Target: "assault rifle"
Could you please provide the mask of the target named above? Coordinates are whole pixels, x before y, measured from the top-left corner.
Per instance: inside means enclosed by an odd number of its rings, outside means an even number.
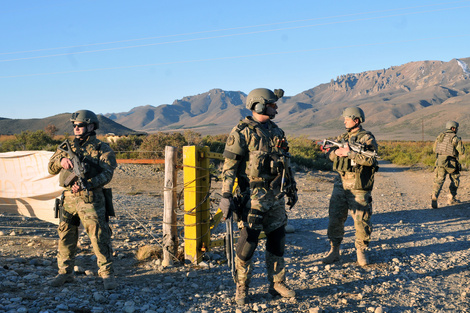
[[[232,276],[235,280],[235,273],[236,275],[234,257],[235,259],[234,250],[233,227],[234,216],[236,221],[241,220],[242,218],[243,212],[249,199],[249,195],[240,195],[234,197],[233,201],[235,208],[234,212],[226,219],[226,231],[225,246],[228,266],[230,267]]]
[[[86,180],[85,173],[86,175],[86,170],[85,165],[79,158],[72,150],[69,142],[67,139],[59,145],[58,149],[68,154],[73,166],[72,169],[72,173],[68,176],[64,182],[64,185],[67,186],[71,185],[77,181],[80,187],[85,190],[88,190],[88,186]]]
[[[350,150],[351,150],[356,153],[361,154],[367,157],[369,157],[380,158],[375,150],[374,150],[366,145],[361,144],[356,142],[351,143],[345,142],[339,142],[329,139],[324,139],[321,146],[322,150],[326,150],[333,147],[345,148],[345,147],[349,146]]]

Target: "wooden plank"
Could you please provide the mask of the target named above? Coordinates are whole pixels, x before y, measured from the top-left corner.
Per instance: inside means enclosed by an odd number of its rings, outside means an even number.
[[[162,159],[118,159],[116,160],[118,164],[164,164],[166,160]]]

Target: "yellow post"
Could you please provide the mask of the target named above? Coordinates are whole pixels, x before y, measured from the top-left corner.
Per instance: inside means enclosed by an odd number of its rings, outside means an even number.
[[[203,251],[209,250],[210,246],[210,207],[209,186],[210,182],[209,169],[209,159],[208,155],[210,151],[208,147],[184,146],[183,150],[184,196],[184,206],[185,214],[184,219],[185,259],[192,263],[199,263],[202,259]]]

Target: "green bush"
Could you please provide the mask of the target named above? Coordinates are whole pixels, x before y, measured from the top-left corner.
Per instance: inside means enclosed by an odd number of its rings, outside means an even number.
[[[58,144],[62,141],[55,140],[43,130],[38,130],[34,132],[30,131],[24,131],[19,134],[16,134],[14,139],[10,139],[5,141],[0,144],[0,152],[16,151],[39,150],[55,151]]]
[[[225,144],[227,140],[228,136],[227,134],[222,134],[224,135],[220,135],[212,136],[208,135],[203,138],[201,142],[201,145],[209,147],[211,152],[219,153],[223,153],[225,148]]]
[[[410,166],[417,165],[427,167],[429,168],[434,166],[435,158],[432,149],[433,142],[419,142],[387,141],[381,141],[379,144],[379,149],[378,153],[383,160],[386,160],[398,165]]]
[[[138,152],[137,152],[141,145],[144,139],[140,136],[132,135],[131,136],[121,137],[115,142],[110,144],[111,148],[115,151],[117,159],[135,159],[140,157]]]
[[[324,153],[320,149],[320,145],[303,135],[296,138],[291,138],[290,136],[288,140],[289,144],[289,151],[292,156],[291,162],[296,164],[307,169],[316,170],[331,170],[331,162],[326,158]]]
[[[145,136],[138,150],[140,154],[140,158],[148,158],[163,159],[165,156],[165,146],[172,146],[177,147],[178,151],[182,151],[183,146],[187,145],[187,142],[183,134],[179,133],[168,133],[158,132],[158,133]],[[181,155],[181,153],[178,154]],[[182,158],[182,156],[179,157]]]

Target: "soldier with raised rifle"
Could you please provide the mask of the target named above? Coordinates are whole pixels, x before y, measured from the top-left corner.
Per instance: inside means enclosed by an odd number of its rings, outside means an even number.
[[[358,107],[350,107],[343,110],[344,124],[347,132],[337,137],[336,141],[345,143],[342,147],[334,146],[328,150],[328,157],[333,163],[333,169],[339,173],[334,182],[334,186],[329,205],[329,222],[327,234],[330,241],[331,248],[322,263],[330,264],[340,260],[340,248],[344,235],[344,225],[350,211],[352,215],[356,232],[355,237],[355,244],[358,264],[363,267],[369,263],[366,253],[370,242],[372,229],[371,223],[372,207],[372,200],[371,193],[374,182],[374,175],[378,168],[376,157],[378,146],[372,133],[363,129],[361,124],[366,120],[363,110]],[[354,151],[349,146],[361,145],[361,149]],[[370,153],[360,153],[366,150]]]
[[[113,289],[117,287],[114,276],[111,240],[112,233],[108,223],[109,216],[113,216],[111,189],[102,188],[110,182],[117,164],[115,154],[108,144],[97,139],[95,131],[99,128],[99,122],[97,116],[91,110],[79,110],[70,116],[75,137],[71,145],[67,140],[60,145],[49,161],[48,170],[51,175],[59,174],[59,184],[65,188],[59,208],[61,220],[58,229],[59,238],[57,259],[58,267],[58,275],[49,283],[55,287],[74,281],[74,269],[79,233],[79,226],[81,222],[92,243],[94,252],[97,258],[98,274],[102,277],[105,289]]]
[[[272,120],[277,115],[277,102],[283,95],[284,91],[280,89],[272,91],[265,88],[259,88],[251,91],[248,95],[246,101],[246,108],[252,111],[252,116],[248,116],[233,128],[227,140],[224,153],[225,160],[222,174],[223,184],[222,189],[223,197],[220,203],[220,207],[224,214],[224,218],[228,218],[236,210],[232,195],[232,191],[236,178],[243,194],[248,195],[249,199],[237,215],[241,219],[237,222],[241,233],[236,248],[235,265],[236,301],[237,305],[245,305],[247,297],[249,285],[252,275],[252,258],[258,243],[259,234],[264,230],[266,237],[266,265],[269,284],[269,293],[274,296],[295,297],[295,292],[286,283],[286,273],[284,257],[285,241],[285,227],[287,223],[287,216],[285,208],[285,197],[289,200],[287,204],[292,207],[297,200],[297,191],[290,163],[290,156],[284,131],[277,126]]]

